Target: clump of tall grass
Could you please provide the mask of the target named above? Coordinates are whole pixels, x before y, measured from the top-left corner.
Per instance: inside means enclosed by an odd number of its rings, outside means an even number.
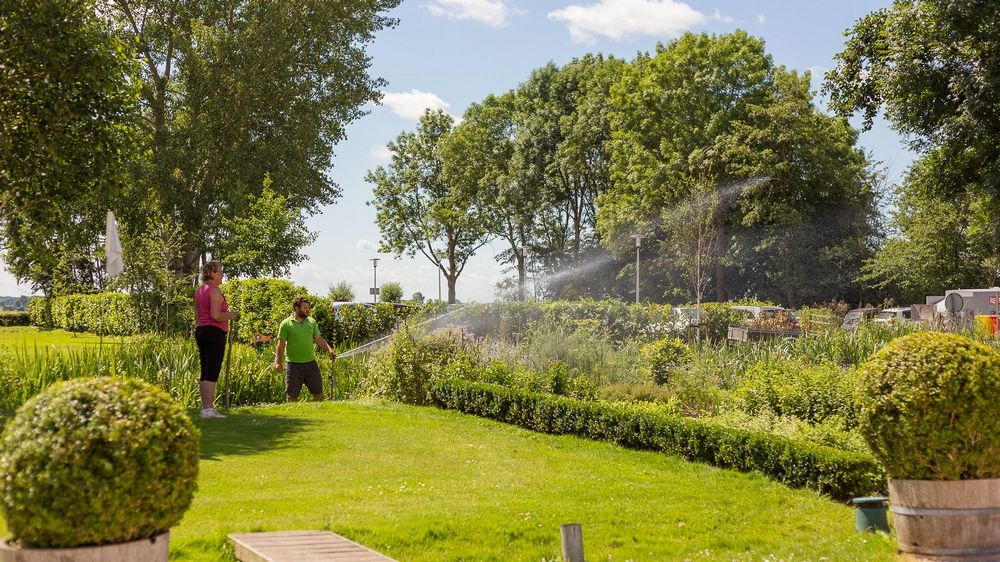
[[[548,320],[539,323],[532,328],[517,346],[510,349],[514,357],[508,357],[517,360],[531,370],[542,371],[555,361],[565,362],[571,373],[589,376],[599,385],[603,382],[611,355],[615,354],[615,349],[609,338],[598,325],[585,323],[572,326],[565,323]]]
[[[88,376],[107,376],[136,378],[160,387],[186,407],[193,408],[200,404],[198,385],[200,369],[196,345],[190,339],[150,335],[134,338],[119,345],[62,350],[45,347],[29,347],[0,351],[0,411],[12,412],[28,399],[55,382]],[[273,370],[273,357],[269,354],[258,354],[246,345],[233,344],[229,367],[230,404],[237,405],[283,402],[284,398],[284,377]],[[225,386],[225,371],[217,388],[220,398]]]
[[[820,423],[812,424],[790,416],[780,416],[768,411],[753,415],[737,410],[733,410],[704,420],[726,427],[773,434],[795,440],[810,442],[832,447],[846,451],[870,454],[870,449],[858,432],[846,429],[839,419],[830,419]]]
[[[916,331],[927,329],[924,325],[918,323],[876,322],[863,322],[856,330],[831,330],[805,335],[790,342],[788,346],[788,354],[815,363],[832,363],[842,365],[858,365],[895,338]]]

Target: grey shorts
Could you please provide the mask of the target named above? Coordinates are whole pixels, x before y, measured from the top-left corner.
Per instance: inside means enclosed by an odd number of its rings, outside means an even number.
[[[322,380],[320,370],[316,360],[306,363],[287,363],[285,373],[286,395],[296,399],[299,395],[304,383],[310,393],[314,395],[322,393]]]

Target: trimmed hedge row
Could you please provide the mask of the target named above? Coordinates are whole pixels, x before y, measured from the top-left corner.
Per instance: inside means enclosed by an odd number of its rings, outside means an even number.
[[[0,326],[6,327],[13,326],[26,326],[30,325],[30,317],[28,312],[24,311],[0,311]]]
[[[494,333],[504,336],[517,336],[526,332],[530,326],[545,322],[568,326],[595,325],[616,341],[635,339],[651,341],[667,337],[685,338],[689,336],[687,327],[674,312],[672,306],[652,303],[632,304],[613,299],[601,300],[586,299],[577,301],[496,302],[487,304],[473,304],[464,306],[457,316],[465,320],[470,330],[477,334]],[[742,317],[730,308],[734,304],[764,304],[754,301],[742,301],[725,303],[702,303],[701,322],[702,335],[713,341],[722,341],[726,339],[728,326],[741,322]]]
[[[140,316],[131,296],[123,293],[97,293],[65,295],[48,299],[44,297],[33,297],[28,302],[28,314],[32,325],[52,327],[77,332],[102,333],[106,335],[133,335],[142,332]]]
[[[286,280],[272,278],[229,279],[220,287],[232,309],[238,312],[236,341],[250,344],[255,333],[275,334],[281,321],[292,313],[292,302],[296,296],[307,296],[312,304],[312,315],[316,320],[322,334],[333,346],[341,348],[354,346],[386,334],[401,321],[425,307],[380,303],[375,307],[360,305],[342,308],[335,317],[328,299],[312,295],[303,287]],[[76,332],[89,332],[120,336],[154,331],[148,300],[142,294],[99,293],[66,295],[51,298],[33,297],[28,301],[28,313],[10,313],[10,322],[0,313],[0,326],[17,325],[30,325],[58,328]],[[182,322],[181,326],[193,329],[193,301],[188,299],[187,304],[174,314],[173,320]]]
[[[328,338],[332,330],[330,307],[328,300],[310,294],[306,288],[295,284],[287,280],[272,278],[253,278],[251,279],[230,279],[223,283],[220,289],[225,296],[231,310],[235,310],[240,315],[236,322],[236,341],[243,343],[251,342],[255,333],[270,334],[276,336],[279,323],[293,313],[293,300],[299,296],[307,297],[311,303],[311,315],[316,321],[323,336]]]
[[[381,302],[374,306],[359,303],[341,307],[331,319],[330,344],[344,348],[350,348],[383,336],[387,334],[395,327],[415,313],[427,309],[428,305],[405,305],[388,302]]]
[[[436,405],[546,433],[574,435],[617,443],[628,448],[658,451],[724,468],[758,472],[789,486],[814,489],[842,501],[858,496],[884,492],[886,487],[885,471],[871,455],[846,452],[819,445],[795,441],[767,434],[722,427],[694,419],[671,416],[643,406],[578,400],[509,389],[495,385],[448,379],[430,383],[430,393]]]

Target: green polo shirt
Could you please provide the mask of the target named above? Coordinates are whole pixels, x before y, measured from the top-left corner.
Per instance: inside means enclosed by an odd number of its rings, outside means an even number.
[[[315,349],[314,338],[320,334],[317,322],[311,316],[300,322],[296,318],[294,313],[282,321],[278,330],[278,339],[286,341],[285,351],[288,363],[307,363],[315,360]]]

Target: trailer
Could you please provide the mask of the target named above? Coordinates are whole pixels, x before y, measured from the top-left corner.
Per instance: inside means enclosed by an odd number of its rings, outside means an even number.
[[[790,330],[759,328],[734,326],[728,326],[727,335],[727,343],[732,344],[778,338],[782,339],[795,338],[802,334],[800,329]]]
[[[982,289],[958,289],[946,291],[944,296],[927,297],[927,304],[933,306],[934,314],[933,324],[942,329],[949,331],[960,330],[975,326],[981,326],[995,335],[997,331],[997,319],[1000,314],[1000,286]]]

